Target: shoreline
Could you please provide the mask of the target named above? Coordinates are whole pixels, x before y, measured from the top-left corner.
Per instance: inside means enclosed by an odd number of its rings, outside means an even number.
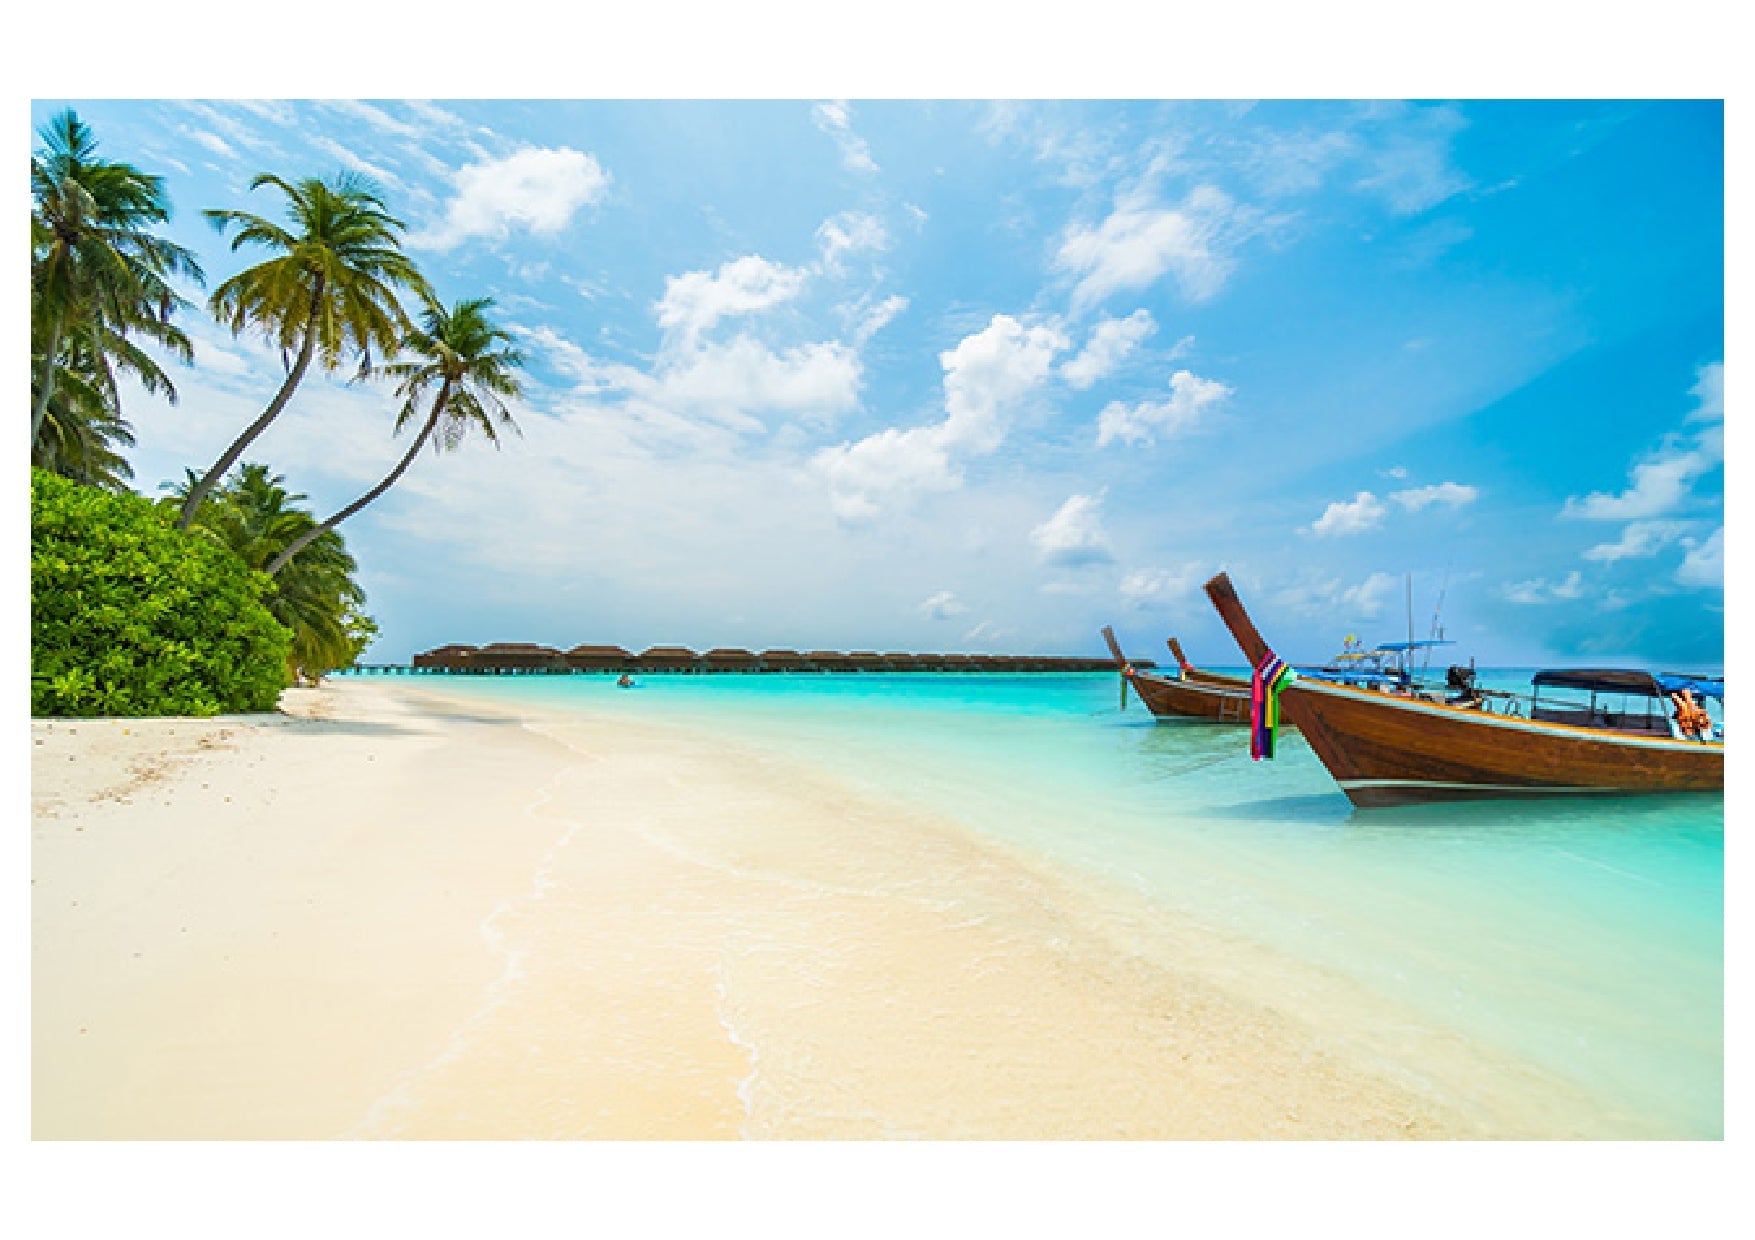
[[[1342,1138],[1579,1136],[1564,1086],[1430,1030],[1353,1036],[1276,997],[1298,968],[1191,923],[1140,916],[1123,894],[1073,880],[943,817],[852,789],[826,772],[704,732],[590,714],[490,707],[426,685],[346,681],[286,695],[281,716],[208,720],[33,721],[33,1135],[40,1137]],[[1411,1036],[1419,1064],[1393,1051]]]

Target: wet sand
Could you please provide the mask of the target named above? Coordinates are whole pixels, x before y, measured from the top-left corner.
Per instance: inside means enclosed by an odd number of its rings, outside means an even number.
[[[1369,1037],[1275,1000],[1298,967],[1139,908],[905,803],[858,793],[823,772],[707,732],[490,707],[424,685],[348,681],[286,695],[282,715],[209,721],[125,720],[33,722],[33,1134],[39,1138],[1372,1138],[1573,1135],[1544,1083],[1425,1030],[1384,1038],[1393,1011],[1364,1010]]]

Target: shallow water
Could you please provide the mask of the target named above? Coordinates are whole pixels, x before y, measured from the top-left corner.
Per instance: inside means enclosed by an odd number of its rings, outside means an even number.
[[[1354,811],[1298,736],[1283,734],[1278,761],[1251,764],[1242,728],[1153,720],[1135,700],[1119,712],[1113,674],[645,676],[635,691],[616,690],[611,676],[443,678],[444,689],[554,708],[578,707],[714,730],[832,771],[856,786],[931,809],[1089,883],[1121,883],[1156,905],[1315,966],[1308,977],[1339,976],[1388,997],[1432,1024],[1575,1085],[1597,1110],[1576,1120],[1584,1130],[1659,1136],[1723,1135],[1723,797],[1601,798]],[[1512,688],[1514,674],[1482,677]]]

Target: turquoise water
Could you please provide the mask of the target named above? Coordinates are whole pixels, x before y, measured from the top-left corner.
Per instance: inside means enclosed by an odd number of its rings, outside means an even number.
[[[1702,1137],[1723,1135],[1723,797],[1601,798],[1354,811],[1297,734],[1283,734],[1277,762],[1250,763],[1243,729],[1153,720],[1135,700],[1120,712],[1114,674],[644,676],[637,691],[616,690],[611,676],[446,678],[428,683],[516,703],[620,712],[634,719],[707,728],[814,763],[874,792],[927,807],[1065,870],[1124,885],[1150,902],[1385,994],[1478,1045],[1563,1079],[1597,1102],[1607,1131]],[[1527,687],[1527,675],[1498,674],[1485,683]]]

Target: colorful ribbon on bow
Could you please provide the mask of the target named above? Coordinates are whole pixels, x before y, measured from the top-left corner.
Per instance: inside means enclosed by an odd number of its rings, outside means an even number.
[[[1279,695],[1284,688],[1296,679],[1296,673],[1269,650],[1259,666],[1253,669],[1251,688],[1251,758],[1256,761],[1274,758],[1275,739],[1279,717]]]

